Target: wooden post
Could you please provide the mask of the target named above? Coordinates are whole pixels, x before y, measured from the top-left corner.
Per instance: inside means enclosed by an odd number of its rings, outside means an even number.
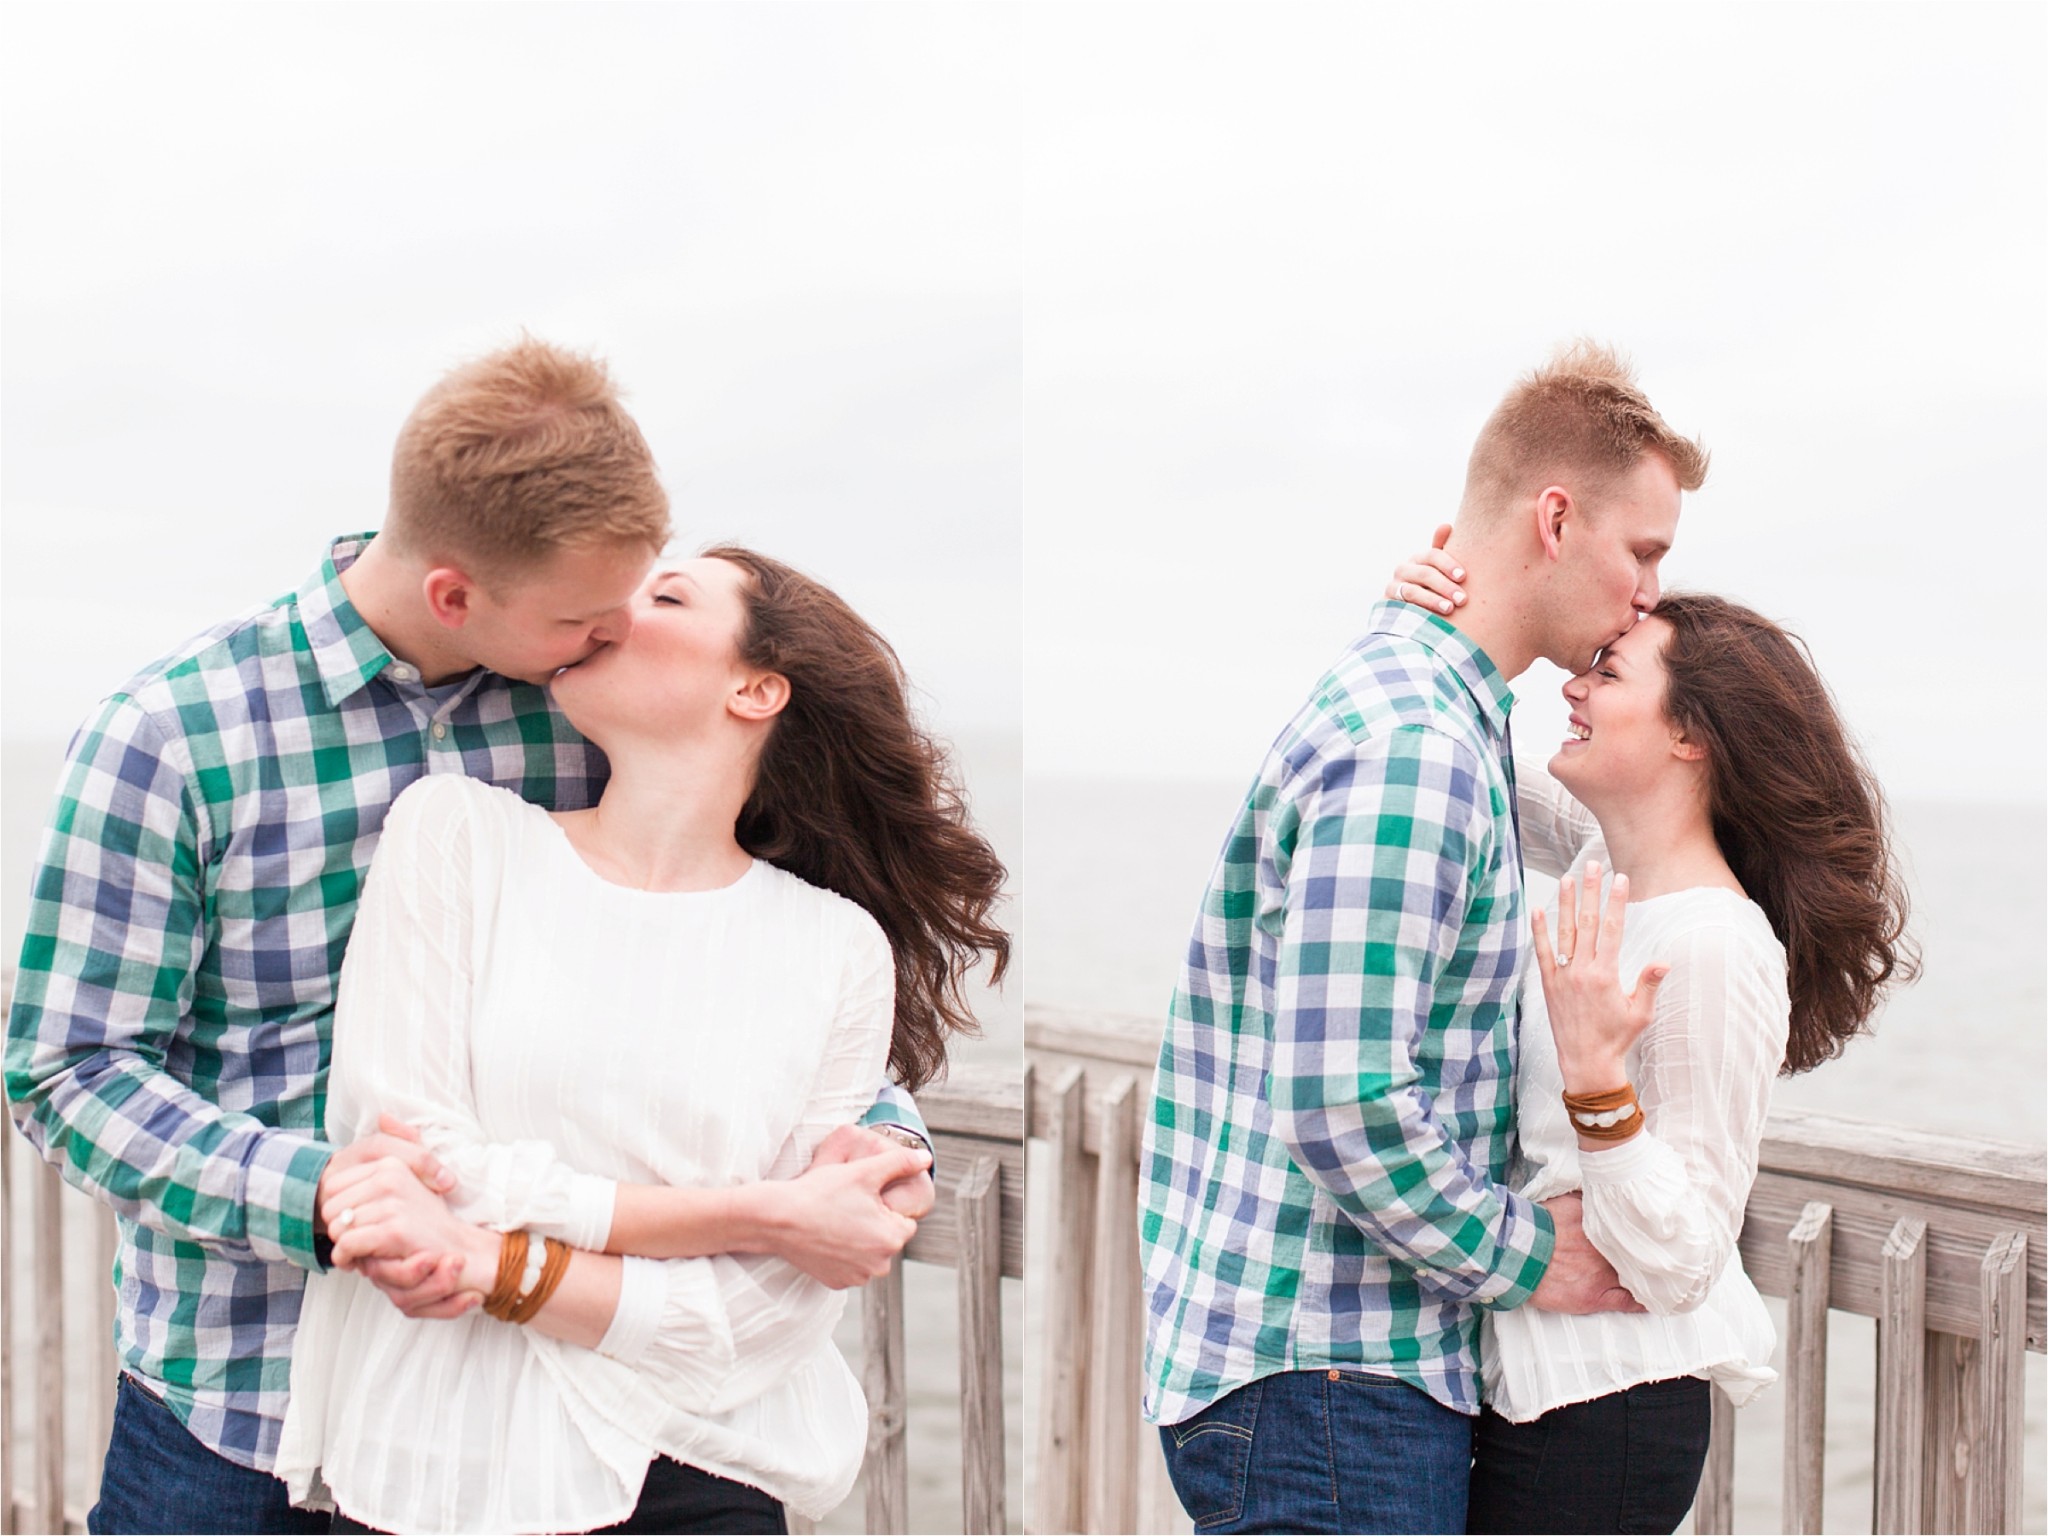
[[[1710,1390],[1711,1413],[1709,1446],[1693,1511],[1693,1530],[1696,1536],[1729,1536],[1733,1529],[1733,1483],[1735,1438],[1734,1403],[1718,1385]]]
[[[1926,1344],[1925,1311],[1926,1265],[1925,1222],[1901,1217],[1889,1233],[1882,1251],[1881,1300],[1877,1336],[1878,1364],[1874,1459],[1874,1532],[1881,1536],[1912,1536],[1922,1530]]]
[[[868,1283],[863,1296],[863,1387],[869,1403],[870,1425],[864,1466],[866,1525],[870,1532],[899,1532],[907,1529],[908,1494],[903,1283],[903,1261],[899,1255],[886,1276]]]
[[[954,1195],[959,1249],[957,1270],[961,1379],[963,1468],[962,1533],[1003,1533],[1006,1529],[1004,1437],[1002,1386],[1000,1164],[994,1157],[974,1158]]]
[[[95,1337],[92,1348],[92,1416],[89,1436],[91,1461],[88,1479],[87,1508],[98,1500],[100,1476],[111,1439],[118,1373],[118,1355],[115,1344],[116,1317],[118,1298],[114,1276],[117,1259],[119,1236],[117,1220],[111,1208],[96,1200],[92,1204],[98,1282]]]
[[[1799,1536],[1814,1536],[1822,1530],[1823,1466],[1825,1443],[1826,1356],[1833,1220],[1832,1206],[1823,1201],[1810,1201],[1789,1235],[1790,1281],[1788,1291],[1787,1390],[1782,1505],[1783,1529]]]
[[[1092,1316],[1089,1329],[1088,1420],[1092,1430],[1086,1478],[1085,1529],[1094,1532],[1126,1532],[1136,1529],[1138,1432],[1143,1329],[1138,1262],[1137,1203],[1137,1082],[1126,1075],[1114,1081],[1102,1104],[1093,1249]]]
[[[1973,1513],[1970,1492],[1981,1411],[1979,1341],[1945,1333],[1929,1333],[1926,1374],[1927,1451],[1924,1462],[1922,1531],[1940,1536],[1959,1536],[1972,1530]]]
[[[34,1171],[34,1238],[32,1260],[35,1274],[37,1338],[36,1516],[49,1531],[62,1531],[64,1522],[64,1399],[62,1229],[62,1181],[55,1167],[44,1161]]]
[[[1986,1534],[2016,1531],[2022,1513],[2025,1391],[2026,1238],[2022,1232],[2002,1232],[1986,1253],[1982,1267],[1982,1365],[1981,1456],[1975,1478],[1975,1530]]]
[[[14,1211],[13,1188],[13,1131],[0,1126],[0,1533],[10,1536],[19,1529],[15,1517],[14,1454],[14,1416],[15,1302],[12,1274],[16,1254],[12,1235]]]
[[[1084,1144],[1084,1068],[1070,1064],[1052,1084],[1053,1104],[1047,1135],[1053,1160],[1053,1218],[1043,1319],[1046,1352],[1042,1366],[1035,1484],[1027,1515],[1031,1531],[1061,1534],[1081,1530],[1084,1453],[1089,1442],[1085,1417],[1085,1341],[1087,1329],[1092,1184]]]

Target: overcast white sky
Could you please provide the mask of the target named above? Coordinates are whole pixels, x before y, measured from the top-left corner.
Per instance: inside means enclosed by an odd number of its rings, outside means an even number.
[[[910,5],[7,6],[0,27],[4,144],[4,471],[4,732],[13,739],[65,737],[95,699],[191,631],[297,586],[333,535],[381,522],[392,437],[414,400],[451,363],[529,330],[609,357],[662,464],[683,545],[736,536],[832,582],[894,641],[947,733],[1015,733],[1020,703],[1018,85],[1012,14]]]
[[[1740,598],[1803,632],[1895,798],[2043,799],[2045,306],[2048,188],[2041,6],[1088,7],[1084,47],[1069,16],[1026,29],[1027,772],[1248,778],[1273,734],[1360,624],[1393,562],[1454,511],[1470,440],[1511,379],[1581,332],[1621,345],[1669,421],[1710,445],[1714,472],[1684,512],[1667,580]],[[1517,738],[1525,750],[1561,735],[1560,675],[1542,663],[1522,683]]]

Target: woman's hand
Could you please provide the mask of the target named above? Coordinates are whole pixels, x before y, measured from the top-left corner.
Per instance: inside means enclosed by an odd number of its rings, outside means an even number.
[[[453,1317],[476,1307],[495,1284],[500,1237],[456,1218],[442,1197],[423,1186],[408,1163],[392,1156],[353,1166],[321,1186],[321,1214],[333,1243],[333,1265],[344,1270],[364,1269],[407,1316]],[[446,1286],[453,1265],[456,1294],[450,1296]],[[410,1285],[406,1283],[416,1270],[421,1278]]]
[[[1644,968],[1632,993],[1621,992],[1618,969],[1627,901],[1627,876],[1616,874],[1604,916],[1600,904],[1600,866],[1589,860],[1581,883],[1561,885],[1558,947],[1550,943],[1545,916],[1540,909],[1532,914],[1533,944],[1566,1093],[1606,1092],[1627,1083],[1625,1056],[1652,1018],[1657,990],[1670,968],[1662,965]]]
[[[1468,600],[1461,584],[1466,573],[1444,550],[1453,531],[1452,524],[1436,528],[1430,548],[1417,554],[1398,566],[1386,589],[1386,596],[1394,600],[1408,602],[1447,614]]]
[[[884,1192],[892,1183],[922,1175],[930,1166],[929,1154],[874,1137],[881,1149],[850,1159],[829,1159],[822,1155],[797,1179],[755,1186],[768,1209],[776,1238],[770,1251],[828,1287],[838,1289],[858,1286],[885,1273],[916,1231],[917,1222],[888,1206]]]

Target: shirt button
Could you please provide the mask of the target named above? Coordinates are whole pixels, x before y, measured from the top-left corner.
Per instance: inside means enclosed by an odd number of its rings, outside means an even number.
[[[447,734],[447,727],[445,723],[436,721],[431,728],[433,737],[437,740],[444,739]]]
[[[395,664],[392,668],[392,673],[395,678],[402,681],[411,681],[415,678],[416,674],[412,668],[404,664]]]

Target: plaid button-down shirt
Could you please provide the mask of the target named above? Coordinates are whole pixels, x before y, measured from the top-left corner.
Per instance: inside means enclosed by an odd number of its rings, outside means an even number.
[[[274,1461],[305,1270],[315,1267],[313,1194],[332,1149],[320,1140],[336,983],[364,876],[392,801],[427,773],[467,773],[559,810],[594,804],[606,776],[605,759],[552,708],[542,688],[480,671],[434,690],[392,656],[349,602],[338,577],[368,542],[368,535],[336,541],[320,570],[294,595],[201,635],[111,696],[74,740],[38,867],[8,1030],[5,1087],[18,1125],[72,1183],[109,1202],[119,1214],[117,1344],[125,1366],[150,1382],[202,1442],[237,1464],[268,1469]],[[867,1120],[924,1129],[908,1096],[890,1086]]]
[[[1512,697],[1492,663],[1455,629],[1409,605],[1384,605],[1271,747],[1210,880],[1170,1014],[1141,1161],[1141,1222],[1147,1313],[1145,1414],[1157,1423],[1180,1423],[1238,1387],[1275,1372],[1341,1366],[1399,1378],[1464,1414],[1478,1412],[1476,1306],[1516,1306],[1530,1296],[1548,1263],[1554,1236],[1548,1215],[1501,1186],[1511,1151],[1517,976],[1522,954],[1522,880],[1504,743]]]

